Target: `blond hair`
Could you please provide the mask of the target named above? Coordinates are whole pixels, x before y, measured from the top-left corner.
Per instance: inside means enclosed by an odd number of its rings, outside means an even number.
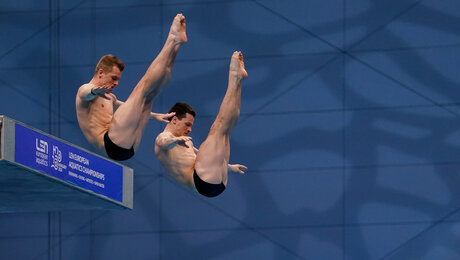
[[[101,69],[105,72],[109,72],[112,71],[113,67],[114,66],[118,67],[120,71],[123,71],[125,64],[119,59],[115,56],[110,54],[106,55],[104,55],[99,61],[97,64],[95,71],[95,76],[99,70],[100,69]]]

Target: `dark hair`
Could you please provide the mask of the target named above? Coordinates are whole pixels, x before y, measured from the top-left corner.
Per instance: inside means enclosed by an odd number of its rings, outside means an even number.
[[[101,69],[105,72],[109,72],[112,71],[113,67],[114,66],[119,67],[117,68],[121,71],[123,71],[125,64],[119,59],[115,56],[110,54],[103,56],[99,61],[96,67],[95,72],[95,76],[99,70],[100,69]]]
[[[196,112],[193,109],[189,104],[182,102],[177,102],[177,103],[173,105],[170,109],[168,113],[174,112],[176,113],[175,115],[179,120],[183,119],[186,115],[188,113],[192,115],[194,117],[196,116]],[[171,121],[172,119],[172,117],[171,117],[167,120]]]

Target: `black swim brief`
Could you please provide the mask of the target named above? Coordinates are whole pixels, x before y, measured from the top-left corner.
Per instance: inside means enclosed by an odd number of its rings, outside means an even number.
[[[194,181],[195,185],[196,188],[199,193],[207,197],[215,197],[222,193],[225,190],[226,186],[222,183],[218,184],[214,184],[208,183],[202,180],[198,175],[195,169],[193,176]]]
[[[120,161],[126,160],[130,158],[135,154],[133,146],[129,149],[124,148],[120,147],[111,141],[108,135],[107,131],[104,136],[104,144],[107,155],[112,159]]]

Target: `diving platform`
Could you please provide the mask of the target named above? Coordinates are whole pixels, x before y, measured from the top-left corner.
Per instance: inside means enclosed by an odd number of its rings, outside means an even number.
[[[13,212],[24,212],[97,209],[107,210],[118,209],[133,209],[133,169],[101,156],[46,133],[40,131],[8,117],[0,115],[0,213]]]

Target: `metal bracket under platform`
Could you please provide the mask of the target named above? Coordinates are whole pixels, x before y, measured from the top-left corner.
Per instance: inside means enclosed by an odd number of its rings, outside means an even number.
[[[16,212],[49,211],[75,209],[133,209],[133,169],[101,156],[53,136],[40,131],[5,116],[0,116],[0,212]]]

